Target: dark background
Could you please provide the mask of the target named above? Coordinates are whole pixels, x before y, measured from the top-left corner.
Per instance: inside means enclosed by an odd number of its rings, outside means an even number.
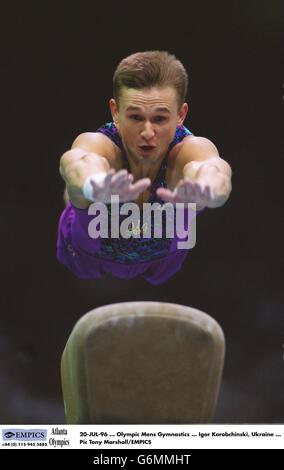
[[[189,0],[170,4],[133,2],[129,5],[105,2],[58,2],[56,7],[49,2],[11,2],[2,7],[0,31],[3,50],[1,56],[2,102],[1,175],[1,252],[0,423],[64,423],[64,417],[60,383],[60,357],[75,322],[89,310],[108,303],[137,300],[167,301],[192,306],[207,312],[219,322],[225,333],[227,346],[225,367],[215,423],[284,423],[283,232],[282,166],[283,146],[283,10],[280,1],[194,2]],[[112,95],[112,75],[120,60],[130,53],[153,49],[167,50],[177,56],[188,70],[190,81],[188,100],[190,109],[186,124],[194,133],[211,139],[233,168],[233,192],[225,207],[205,211],[197,220],[197,244],[179,273],[164,285],[155,287],[142,280],[122,281],[109,277],[96,281],[78,280],[57,261],[55,256],[57,225],[63,206],[62,196],[64,185],[58,171],[60,157],[79,133],[94,130],[110,118],[107,102]]]

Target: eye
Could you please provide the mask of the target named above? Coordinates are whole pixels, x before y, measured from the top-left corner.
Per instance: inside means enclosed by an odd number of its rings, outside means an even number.
[[[130,119],[137,121],[141,121],[143,118],[141,116],[137,115],[130,115],[130,117],[129,115]]]
[[[165,122],[167,118],[164,116],[157,116],[156,118],[155,116],[155,121],[158,122]]]

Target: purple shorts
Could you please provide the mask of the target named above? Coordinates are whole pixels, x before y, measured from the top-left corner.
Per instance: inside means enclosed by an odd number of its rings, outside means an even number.
[[[88,226],[93,217],[92,215],[88,215],[88,209],[79,209],[74,207],[70,201],[62,213],[59,221],[57,243],[57,259],[70,270],[79,278],[84,279],[97,279],[109,273],[116,277],[126,280],[141,276],[149,282],[155,285],[160,284],[166,281],[179,271],[188,253],[189,249],[177,249],[178,238],[173,238],[171,244],[171,248],[167,256],[152,261],[142,262],[134,264],[124,264],[102,259],[96,256],[96,252],[100,250],[102,238],[95,239],[91,238],[88,233]]]

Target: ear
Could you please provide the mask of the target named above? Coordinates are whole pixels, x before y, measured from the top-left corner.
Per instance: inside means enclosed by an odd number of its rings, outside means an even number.
[[[109,105],[113,120],[116,125],[118,122],[118,105],[115,99],[113,98],[112,97],[109,101]]]
[[[189,108],[187,103],[183,103],[183,104],[178,112],[179,117],[178,121],[178,125],[182,125],[185,119]]]

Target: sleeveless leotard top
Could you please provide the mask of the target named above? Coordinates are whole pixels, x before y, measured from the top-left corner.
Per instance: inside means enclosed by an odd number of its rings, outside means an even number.
[[[154,238],[153,233],[153,222],[151,225],[151,237],[145,238],[141,234],[139,238],[134,237],[126,238],[121,237],[117,238],[106,238],[102,239],[100,248],[96,255],[99,259],[113,261],[125,264],[136,264],[162,258],[169,255],[173,238],[166,238],[165,221],[166,214],[162,212],[162,238]],[[168,157],[170,150],[187,136],[193,134],[183,125],[176,128],[176,132],[173,140],[169,145],[167,153],[162,161],[160,169],[150,187],[148,203],[158,203],[162,205],[165,203],[156,195],[156,190],[160,187],[167,188],[166,175]],[[113,122],[109,122],[95,131],[102,133],[112,140],[121,150],[124,164],[124,168],[131,172],[129,163],[118,130]],[[111,209],[110,204],[107,204],[109,221],[108,227],[110,227],[110,217]],[[143,230],[143,221],[141,216],[139,231]],[[129,216],[120,215],[120,222]]]

